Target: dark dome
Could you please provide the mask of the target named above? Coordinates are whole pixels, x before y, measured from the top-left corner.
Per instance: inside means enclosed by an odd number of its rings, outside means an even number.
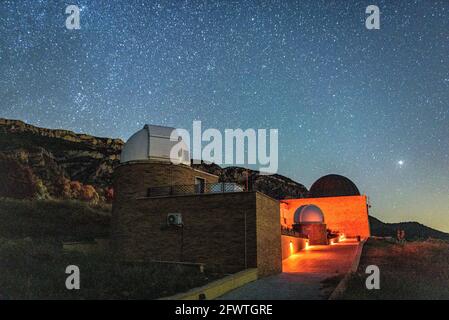
[[[349,196],[360,195],[359,191],[355,184],[349,179],[343,176],[334,174],[330,174],[320,178],[311,186],[309,194],[310,197],[324,197],[345,196]]]

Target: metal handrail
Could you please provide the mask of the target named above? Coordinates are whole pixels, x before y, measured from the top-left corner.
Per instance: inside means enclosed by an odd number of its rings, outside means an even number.
[[[296,230],[281,226],[281,235],[285,235],[295,237],[304,238],[308,238],[307,235],[302,234]]]
[[[217,183],[194,184],[188,185],[171,185],[165,186],[151,187],[147,189],[147,197],[169,196],[176,195],[196,194],[213,193],[243,192],[244,188],[237,183],[227,182],[221,182]]]

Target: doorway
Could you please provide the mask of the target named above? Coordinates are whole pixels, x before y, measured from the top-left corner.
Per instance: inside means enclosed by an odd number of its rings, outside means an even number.
[[[195,177],[195,193],[204,193],[205,191],[205,178]]]

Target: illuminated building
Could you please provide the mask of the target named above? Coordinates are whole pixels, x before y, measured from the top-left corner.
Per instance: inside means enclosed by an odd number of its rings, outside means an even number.
[[[114,186],[115,196],[112,213],[112,238],[113,250],[119,259],[146,261],[201,263],[208,268],[229,272],[250,268],[257,268],[260,277],[282,272],[282,260],[312,245],[328,245],[328,228],[336,233],[335,242],[344,234],[348,237],[368,237],[369,233],[366,196],[360,195],[357,189],[349,179],[334,175],[321,178],[311,188],[310,197],[278,201],[260,192],[247,190],[235,183],[221,182],[217,176],[192,168],[187,146],[179,152],[179,165],[171,164],[170,153],[172,145],[182,140],[169,140],[173,129],[159,126],[146,126],[127,141],[122,151],[121,164],[114,172]]]

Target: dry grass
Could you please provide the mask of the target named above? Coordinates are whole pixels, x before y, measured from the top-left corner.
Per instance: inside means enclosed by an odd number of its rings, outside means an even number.
[[[52,200],[21,200],[0,198],[0,300],[5,299],[153,299],[185,291],[191,288],[202,285],[222,275],[200,273],[197,269],[189,268],[178,265],[164,265],[151,263],[143,264],[120,263],[107,253],[91,253],[63,252],[62,241],[80,241],[109,236],[110,214],[110,207],[106,205],[93,207],[84,202]],[[79,266],[81,275],[81,290],[67,290],[65,286],[65,267],[73,264]]]
[[[110,220],[110,205],[92,206],[85,202],[70,200],[22,200],[7,198],[0,198],[0,238],[19,239],[29,237],[36,239],[46,239],[64,241],[73,241],[90,240],[96,238],[104,238],[109,236]]]
[[[437,240],[418,241],[399,244],[380,239],[370,239],[366,244],[362,256],[358,272],[350,279],[348,288],[342,298],[347,299],[449,299],[449,242]],[[366,277],[365,270],[368,265],[377,265],[380,270],[380,290],[367,290],[365,284]]]
[[[137,264],[119,262],[106,253],[102,254],[86,254],[74,252],[65,252],[54,242],[40,241],[28,239],[6,239],[0,238],[0,300],[7,299],[15,300],[20,299],[153,299],[171,295],[204,285],[220,276],[215,274],[200,273],[198,268],[190,268],[179,265],[165,265],[153,263]],[[65,286],[66,277],[65,270],[68,265],[77,265],[80,270],[81,290],[67,290]]]

